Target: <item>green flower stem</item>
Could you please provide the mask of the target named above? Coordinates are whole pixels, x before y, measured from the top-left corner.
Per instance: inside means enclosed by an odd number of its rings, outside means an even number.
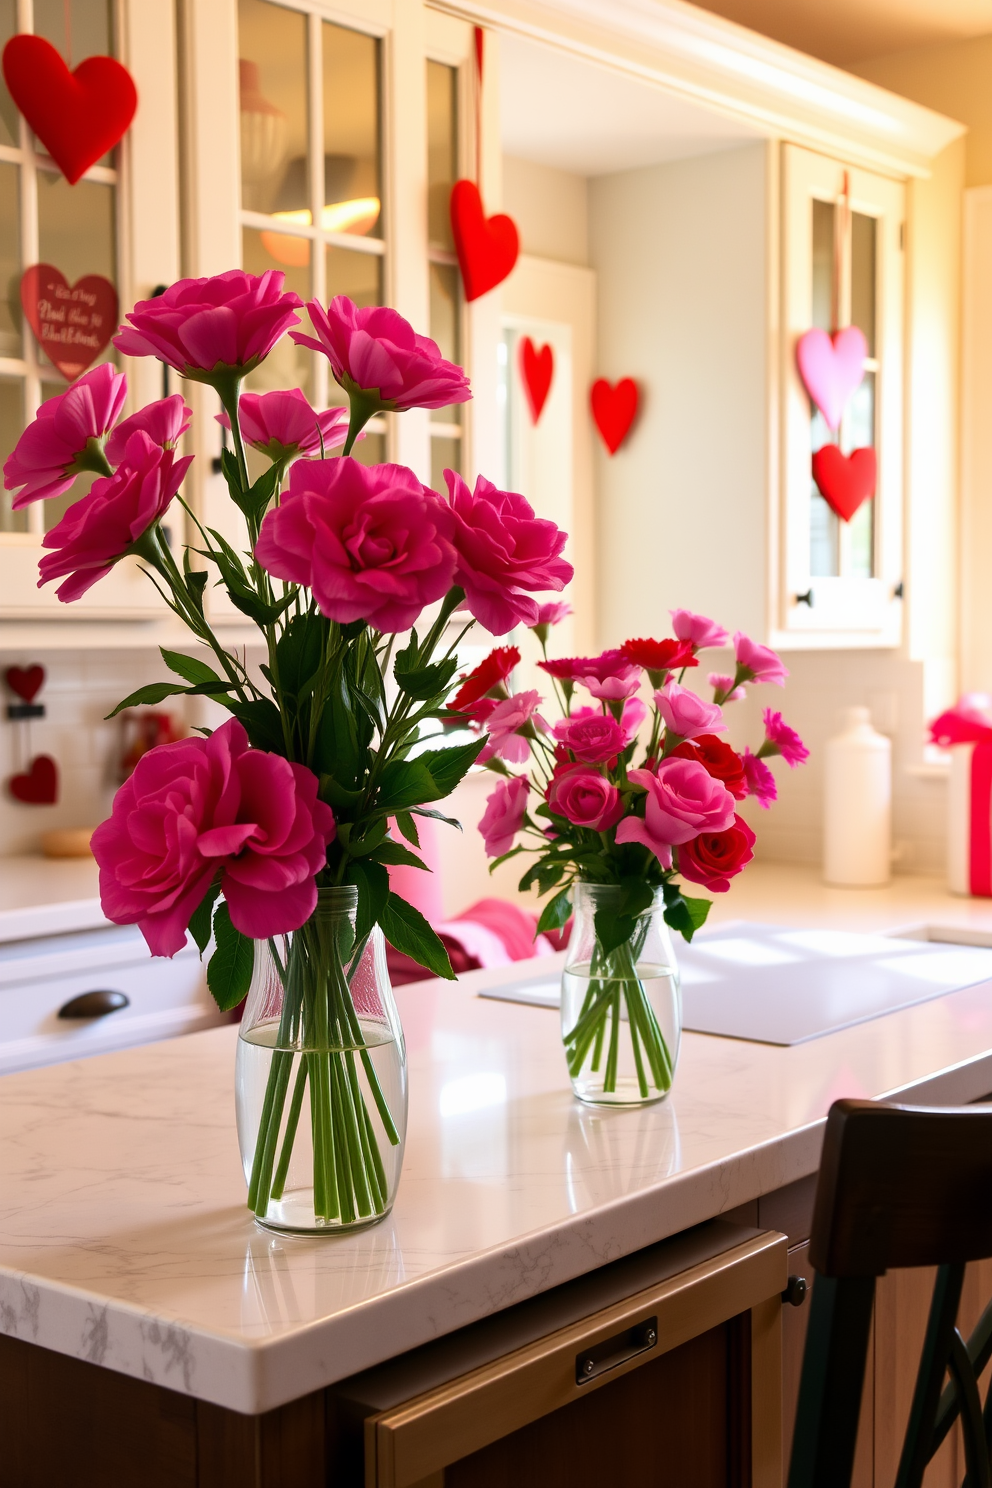
[[[607,954],[596,945],[590,964],[590,979],[576,1022],[565,1038],[566,1057],[571,1078],[578,1078],[591,1052],[590,1069],[598,1073],[605,1045],[606,1059],[603,1081],[604,1093],[613,1094],[617,1086],[623,1005],[627,1011],[627,1022],[640,1095],[647,1099],[651,1085],[662,1094],[670,1089],[674,1073],[671,1055],[637,968],[637,952],[633,941],[629,941]]]
[[[277,1200],[282,1198],[301,1112],[307,1077],[307,1064],[305,1058],[301,1058],[298,1068],[280,1156],[271,1187],[271,1197]]]

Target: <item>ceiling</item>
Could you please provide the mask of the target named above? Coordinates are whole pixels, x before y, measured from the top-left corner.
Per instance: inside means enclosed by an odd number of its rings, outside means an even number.
[[[694,0],[702,8],[822,60],[841,66],[850,66],[884,54],[992,33],[992,0]]]
[[[753,128],[671,95],[661,89],[509,32],[501,37],[500,68],[501,136],[504,153],[586,176],[604,174],[728,148],[758,136]]]

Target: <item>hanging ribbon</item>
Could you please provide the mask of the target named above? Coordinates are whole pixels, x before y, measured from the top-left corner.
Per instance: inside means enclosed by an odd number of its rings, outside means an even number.
[[[963,701],[941,715],[930,726],[932,741],[944,748],[959,744],[973,744],[970,771],[969,884],[971,895],[992,898],[992,728],[986,715]]]
[[[475,67],[474,90],[475,120],[475,179],[481,193],[482,96],[485,31],[482,27],[476,25],[473,29]]]

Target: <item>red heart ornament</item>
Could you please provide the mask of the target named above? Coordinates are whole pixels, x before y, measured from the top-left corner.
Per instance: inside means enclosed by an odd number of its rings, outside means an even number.
[[[486,219],[478,187],[469,179],[461,179],[452,186],[450,201],[450,215],[455,246],[461,272],[466,300],[471,302],[500,284],[512,271],[519,253],[519,234],[512,218],[504,214],[498,214]]]
[[[54,804],[58,798],[58,772],[56,763],[49,755],[39,755],[33,759],[27,773],[13,776],[9,782],[10,793],[16,800],[30,804]]]
[[[71,185],[76,183],[86,170],[117,144],[131,123],[138,102],[136,88],[128,71],[114,58],[96,55],[86,59],[71,73],[57,50],[45,38],[20,33],[7,41],[2,58],[3,74],[14,102]]]
[[[604,378],[595,381],[591,390],[591,408],[595,423],[611,456],[615,453],[627,435],[637,413],[639,397],[636,383],[630,378],[621,379],[614,387]]]
[[[537,424],[549,393],[553,377],[554,365],[553,347],[547,343],[538,350],[529,336],[524,336],[520,344],[520,369],[533,423]]]
[[[46,675],[44,667],[38,664],[25,668],[11,666],[5,670],[4,679],[9,689],[26,703],[31,703],[44,684]]]
[[[870,447],[857,449],[845,457],[835,444],[826,444],[814,453],[812,459],[812,474],[818,488],[832,510],[845,522],[849,522],[865,500],[874,495],[877,477],[876,451]]]
[[[70,287],[61,271],[51,265],[37,264],[28,269],[21,279],[20,294],[23,310],[41,347],[67,381],[74,381],[93,363],[109,342],[118,325],[118,300],[115,285],[100,275],[86,275]]]

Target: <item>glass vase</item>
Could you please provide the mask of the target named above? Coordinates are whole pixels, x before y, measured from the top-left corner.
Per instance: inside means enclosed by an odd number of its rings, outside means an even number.
[[[294,934],[255,943],[254,970],[238,1040],[236,1082],[238,1132],[250,1207],[259,1223],[270,1229],[305,1234],[333,1234],[363,1228],[384,1218],[392,1207],[402,1165],[407,1115],[406,1049],[386,966],[384,942],[378,926],[363,941],[356,941],[357,889],[347,886],[320,890],[315,914]]]
[[[618,886],[579,882],[575,887],[573,925],[562,982],[561,1009],[562,1034],[573,1092],[582,1100],[593,1105],[643,1105],[663,1099],[671,1088],[678,1057],[681,1032],[681,1004],[678,971],[669,929],[663,920],[663,892],[658,888],[651,905],[634,919],[633,934],[616,948],[605,951],[597,927],[596,912],[618,908],[622,891]]]

